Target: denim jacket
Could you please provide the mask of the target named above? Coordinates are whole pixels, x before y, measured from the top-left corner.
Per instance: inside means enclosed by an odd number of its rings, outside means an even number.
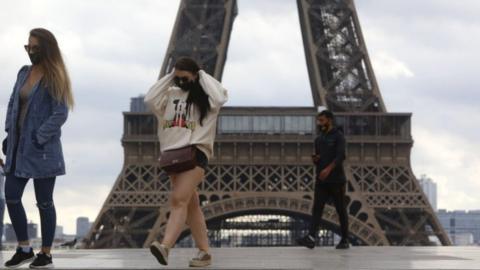
[[[8,105],[5,127],[7,134],[5,173],[14,173],[16,177],[31,178],[45,178],[57,176],[65,174],[65,167],[61,141],[61,127],[65,122],[68,116],[68,108],[65,103],[56,101],[49,93],[47,88],[40,81],[32,90],[27,105],[27,110],[21,133],[17,129],[17,121],[19,116],[20,90],[26,81],[31,70],[31,66],[24,66],[20,70],[11,96]],[[14,167],[12,157],[16,158]],[[17,148],[16,155],[12,152]]]

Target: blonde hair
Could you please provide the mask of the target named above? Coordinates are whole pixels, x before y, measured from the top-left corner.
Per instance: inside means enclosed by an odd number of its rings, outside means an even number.
[[[44,78],[43,82],[52,97],[59,102],[65,103],[70,110],[72,110],[74,106],[74,99],[71,86],[71,82],[65,65],[55,36],[48,30],[41,28],[35,28],[30,31],[30,36],[38,39],[39,45],[42,55],[42,60],[40,64],[42,66],[44,74]]]

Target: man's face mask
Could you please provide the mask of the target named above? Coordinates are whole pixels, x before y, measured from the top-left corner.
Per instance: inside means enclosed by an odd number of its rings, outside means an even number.
[[[328,129],[330,124],[328,120],[320,118],[318,118],[317,121],[317,125],[319,126],[320,130],[324,131]]]
[[[183,90],[185,91],[189,91],[192,90],[195,84],[195,82],[191,81],[186,77],[181,77],[175,76],[174,79],[174,83]]]

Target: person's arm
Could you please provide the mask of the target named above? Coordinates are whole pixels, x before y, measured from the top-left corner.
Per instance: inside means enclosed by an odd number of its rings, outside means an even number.
[[[58,133],[62,125],[66,122],[68,115],[68,108],[65,102],[60,102],[51,97],[52,113],[42,125],[36,130],[35,137],[36,141],[39,145],[43,145],[55,135]]]
[[[314,144],[314,154],[312,156],[312,162],[316,165],[317,165],[320,159],[320,155],[318,147],[318,139],[315,139]]]
[[[330,168],[332,169],[339,165],[344,161],[346,157],[345,152],[345,139],[343,134],[342,133],[338,133],[336,137],[336,142],[335,157],[332,163],[330,163],[328,167],[332,167]]]
[[[336,141],[335,156],[334,160],[326,167],[324,168],[320,174],[319,178],[322,180],[326,179],[331,172],[336,166],[340,166],[341,164],[345,159],[345,139],[343,135],[344,134],[339,133],[336,137]]]
[[[10,124],[10,120],[12,112],[13,102],[14,96],[14,92],[12,92],[12,93],[9,100],[8,104],[6,117],[5,124],[5,132],[9,133]]]
[[[12,92],[12,93],[10,96],[8,104],[6,117],[5,124],[5,132],[9,133],[10,122],[12,111],[13,104],[15,91],[15,85]],[[17,76],[17,80],[15,84],[16,85],[18,81],[20,74],[28,69],[28,66],[24,66],[18,71]]]
[[[345,138],[342,132],[339,132],[337,136],[336,154],[335,158],[333,162],[334,163],[334,167],[341,165],[344,160],[345,160],[346,156],[345,150],[346,148],[346,143]]]
[[[222,84],[213,77],[201,69],[199,72],[200,79],[200,83],[203,88],[205,92],[209,97],[209,102],[212,109],[219,109],[222,105],[226,103],[228,99],[228,94],[226,89],[222,85]]]
[[[147,107],[153,112],[157,113],[161,113],[164,111],[166,103],[168,99],[168,90],[172,84],[174,76],[174,72],[172,71],[157,81],[150,89],[144,97],[144,101]]]

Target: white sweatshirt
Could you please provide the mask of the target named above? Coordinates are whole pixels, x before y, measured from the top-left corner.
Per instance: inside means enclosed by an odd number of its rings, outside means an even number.
[[[216,126],[218,114],[221,107],[228,99],[227,90],[214,78],[202,70],[199,70],[199,82],[205,92],[209,97],[209,101],[211,108],[204,118],[200,126],[200,110],[194,105],[190,106],[187,112],[187,104],[188,92],[181,89],[173,84],[173,80],[174,76],[173,71],[159,80],[153,85],[145,96],[144,101],[151,111],[156,115],[158,122],[158,134],[161,152],[168,150],[180,148],[189,145],[195,145],[206,155],[209,160],[213,155],[213,147],[216,131]]]

